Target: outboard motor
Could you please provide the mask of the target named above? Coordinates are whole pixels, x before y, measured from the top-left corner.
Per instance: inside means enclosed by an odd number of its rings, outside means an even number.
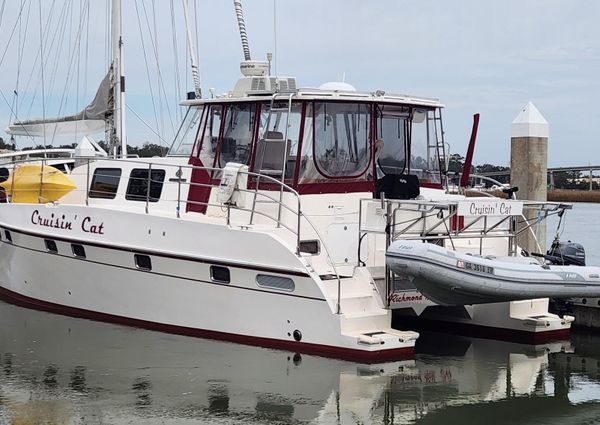
[[[566,265],[585,266],[585,251],[583,246],[578,243],[574,243],[570,241],[562,242],[557,239],[555,239],[544,257],[549,262],[554,265]]]

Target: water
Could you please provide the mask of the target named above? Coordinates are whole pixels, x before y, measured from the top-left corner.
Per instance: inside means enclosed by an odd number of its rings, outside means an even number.
[[[575,203],[572,210],[566,212],[561,226],[560,239],[565,241],[571,240],[582,244],[586,251],[586,264],[600,266],[600,204],[588,203]],[[554,216],[548,219],[547,226],[548,235],[547,239],[548,245],[555,238],[558,222],[558,217]]]
[[[432,333],[422,334],[412,359],[374,365],[366,365],[287,352],[173,335],[61,316],[26,309],[0,302],[0,424],[341,424],[564,424],[600,424],[600,335],[574,333],[570,340],[534,346]],[[584,243],[590,264],[600,264],[600,228],[593,222],[600,211],[600,205],[579,204],[568,214],[563,238]],[[554,233],[555,223],[549,223],[549,233]]]

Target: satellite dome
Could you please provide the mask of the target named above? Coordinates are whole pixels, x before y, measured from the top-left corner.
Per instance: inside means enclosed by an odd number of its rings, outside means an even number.
[[[355,87],[347,83],[343,82],[327,82],[318,87],[320,90],[337,91],[356,91]]]

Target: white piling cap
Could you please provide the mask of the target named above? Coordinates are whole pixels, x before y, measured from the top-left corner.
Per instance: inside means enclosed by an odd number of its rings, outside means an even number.
[[[549,124],[532,102],[528,102],[514,120],[511,126],[511,138],[522,137],[542,137],[549,138]]]

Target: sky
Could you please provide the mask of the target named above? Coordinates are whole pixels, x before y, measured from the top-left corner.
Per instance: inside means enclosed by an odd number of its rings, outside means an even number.
[[[360,90],[400,93],[437,98],[444,104],[445,139],[453,153],[466,154],[474,113],[481,114],[474,164],[510,165],[510,124],[527,102],[532,101],[550,124],[548,166],[600,165],[600,108],[597,101],[600,94],[600,2],[577,0],[506,0],[500,1],[452,0],[372,0],[255,0],[243,2],[246,24],[253,59],[265,59],[267,51],[275,53],[274,71],[281,75],[296,77],[300,87],[316,87],[325,82],[344,80]],[[0,31],[0,91],[0,128],[6,127],[16,111],[21,119],[42,115],[42,91],[46,116],[60,111],[74,114],[92,97],[108,66],[106,0],[83,1],[65,0],[1,0]],[[170,143],[182,113],[177,104],[192,87],[180,0],[127,0],[124,5],[124,31],[127,102],[128,144]],[[242,51],[232,0],[189,0],[204,95],[228,92],[238,78]],[[72,12],[61,45],[50,28],[61,28],[60,10]],[[39,45],[45,48],[44,91],[40,86]],[[80,12],[87,17],[81,43],[75,43]],[[30,5],[29,22],[15,27],[20,10],[23,20]],[[66,91],[74,98],[59,106]],[[18,74],[18,109],[15,109],[15,89]],[[32,142],[19,140],[19,147]],[[40,20],[44,29],[39,36]],[[42,15],[36,9],[42,3]],[[9,138],[0,129],[0,137]]]

